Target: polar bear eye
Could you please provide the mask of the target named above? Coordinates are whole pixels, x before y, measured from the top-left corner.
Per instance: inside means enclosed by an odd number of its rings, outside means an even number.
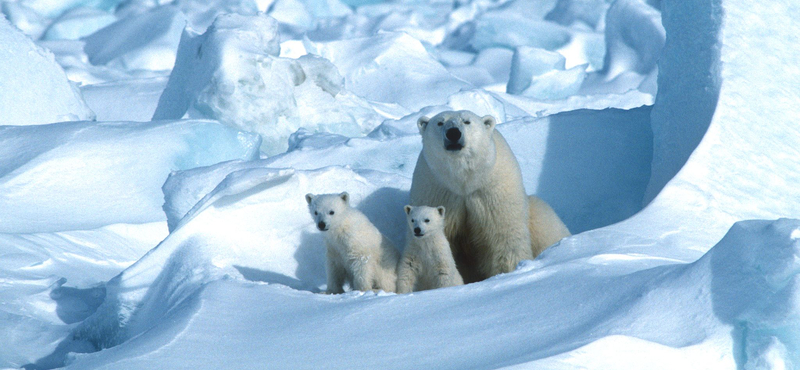
[[[314,211],[314,214],[315,216],[319,214],[318,213],[317,211]]]
[[[424,221],[425,223],[429,223],[430,220],[429,219],[425,219]]]
[[[329,214],[330,215],[334,215],[334,211],[330,211]]]
[[[441,122],[440,120],[437,124],[438,126],[442,126],[443,124],[442,120]]]
[[[413,223],[415,223],[415,219],[412,218],[411,221]]]
[[[470,123],[470,121],[468,120],[464,122],[465,125],[469,125]]]

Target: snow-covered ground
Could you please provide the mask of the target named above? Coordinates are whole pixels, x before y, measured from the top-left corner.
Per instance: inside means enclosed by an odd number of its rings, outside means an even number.
[[[0,125],[0,368],[50,369],[257,368],[791,369],[800,367],[800,185],[800,95],[799,2],[726,0],[173,0],[0,0]],[[408,190],[421,143],[415,120],[450,108],[494,115],[522,167],[526,190],[548,201],[574,233],[513,272],[468,285],[409,294],[351,292],[325,296],[324,247],[305,205],[304,194],[349,191],[353,203],[398,245],[403,245]]]

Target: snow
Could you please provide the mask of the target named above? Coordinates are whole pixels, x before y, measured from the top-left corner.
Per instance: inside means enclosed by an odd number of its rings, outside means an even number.
[[[94,114],[86,105],[76,87],[69,82],[63,70],[55,61],[51,52],[36,45],[5,19],[0,17],[0,53],[0,88],[0,125],[19,125],[94,119]]]
[[[86,43],[84,49],[91,63],[97,65],[104,65],[111,64],[123,69],[136,70],[171,70],[175,62],[175,53],[182,31],[186,25],[186,16],[173,6],[163,6],[144,13],[128,17],[99,30],[84,38]]]
[[[286,151],[288,137],[300,128],[358,136],[365,134],[379,123],[380,116],[362,99],[344,90],[344,81],[335,66],[326,60],[315,56],[305,55],[296,59],[279,57],[280,51],[277,21],[264,15],[246,16],[232,14],[219,17],[203,35],[194,35],[187,31],[182,38],[178,59],[152,119],[178,119],[183,117],[215,119],[234,127],[259,133],[263,141],[262,150],[269,155]]]
[[[212,121],[175,121],[138,123],[90,122],[58,123],[50,125],[18,126],[3,126],[0,130],[0,154],[5,159],[0,169],[0,208],[5,209],[0,218],[0,232],[13,233],[28,233],[73,230],[88,230],[105,225],[119,223],[143,223],[163,220],[161,185],[171,171],[187,169],[234,159],[252,159],[258,156],[259,138],[252,134],[233,130]]]
[[[520,0],[496,1],[180,0],[167,4],[150,1],[17,0],[1,3],[0,39],[0,303],[0,368],[52,369],[249,368],[789,369],[800,366],[800,187],[800,131],[795,123],[800,99],[796,18],[800,5],[788,0],[760,4],[738,0]],[[404,243],[406,225],[403,211],[421,143],[415,121],[451,108],[493,115],[521,165],[526,191],[546,199],[574,233],[513,272],[468,285],[409,294],[364,291],[326,296],[323,239],[307,212],[304,194],[350,192],[351,202],[399,247]]]

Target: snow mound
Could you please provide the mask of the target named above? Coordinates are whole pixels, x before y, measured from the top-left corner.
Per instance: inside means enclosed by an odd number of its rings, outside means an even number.
[[[541,49],[526,47],[520,47],[515,50],[511,65],[511,70],[506,92],[513,94],[518,94],[540,100],[555,100],[564,99],[577,93],[586,77],[586,65],[576,66],[567,70],[564,68],[566,59],[559,54]]]
[[[325,286],[324,251],[321,234],[315,229],[304,198],[305,193],[350,192],[355,206],[367,214],[379,228],[399,244],[403,234],[401,208],[408,202],[406,189],[411,185],[407,178],[375,172],[357,172],[335,167],[309,172],[266,168],[256,162],[228,162],[206,169],[191,171],[180,185],[165,187],[169,192],[198,194],[197,189],[210,189],[181,220],[167,238],[139,261],[108,283],[106,300],[95,315],[86,320],[76,332],[76,339],[88,341],[100,348],[110,347],[141,333],[159,323],[162,318],[203,285],[228,273],[244,279],[286,285],[297,289],[319,291]],[[168,200],[182,196],[167,193]]]
[[[42,36],[42,40],[54,40],[65,39],[76,40],[89,35],[117,21],[115,16],[107,12],[93,8],[83,7],[76,7],[65,12],[53,21]]]
[[[0,53],[0,92],[0,125],[29,125],[65,121],[88,120],[94,119],[94,114],[86,105],[78,89],[68,81],[63,69],[56,63],[52,53],[36,45],[4,18],[0,17]]]
[[[231,14],[220,16],[204,34],[198,36],[187,29],[182,39],[177,62],[154,114],[153,119],[176,119],[186,116],[197,118],[211,118],[240,129],[259,133],[263,138],[262,150],[269,155],[287,150],[287,137],[301,127],[314,131],[333,132],[350,136],[359,136],[368,132],[378,124],[381,118],[366,102],[344,89],[344,81],[334,65],[321,57],[303,56],[297,59],[279,57],[280,50],[277,21],[265,15],[249,16]]]
[[[421,42],[405,33],[384,32],[374,36],[327,42],[308,43],[307,49],[311,52],[331,61],[344,77],[347,89],[369,101],[390,104],[397,104],[406,109],[405,115],[425,107],[444,104],[449,96],[472,86],[448,73],[445,67],[430,55]]]
[[[170,122],[127,123],[103,123],[81,122],[18,127],[10,126],[0,127],[0,157],[6,158],[0,166],[0,209],[4,210],[0,216],[0,232],[19,233],[47,232],[69,230],[85,230],[116,223],[142,223],[163,220],[161,186],[171,171],[194,168],[234,159],[257,159],[259,140],[257,136],[234,130],[211,121],[176,121]]]
[[[142,334],[152,342],[166,341],[180,331],[179,339],[154,351],[143,346],[142,337],[132,340],[130,345],[139,355],[125,358],[121,368],[142,368],[154,366],[224,367],[231,350],[264,367],[393,368],[398,364],[393,356],[345,356],[341,353],[372,353],[389,346],[399,353],[423,353],[427,356],[405,357],[400,367],[429,368],[449,364],[445,368],[517,366],[521,368],[572,369],[577,367],[616,368],[621,362],[628,369],[673,369],[687,364],[699,368],[723,369],[746,363],[747,367],[791,365],[797,361],[796,333],[800,314],[798,276],[800,220],[738,222],[705,256],[692,264],[670,264],[621,275],[618,266],[637,255],[602,255],[586,263],[548,264],[544,261],[523,262],[515,273],[501,275],[477,284],[405,295],[356,293],[334,296],[310,294],[271,284],[243,285],[226,278],[202,285],[198,280],[210,273],[204,260],[216,255],[217,265],[227,265],[245,246],[237,242],[211,247],[203,243],[215,243],[206,236],[181,243],[183,250],[171,249],[171,254],[157,252],[169,245],[167,241],[115,280],[109,290],[111,297],[147,297],[141,289],[121,290],[161,274],[151,290],[154,295],[140,304],[128,327],[156,319],[160,328]],[[78,357],[74,365],[89,368],[114,360],[115,350]],[[262,270],[242,270],[230,278],[276,282],[279,277]],[[637,355],[609,363],[608,350],[615,349]],[[90,317],[76,338],[86,339],[88,331],[100,329]],[[323,352],[314,356],[290,350],[302,344]],[[245,340],[240,334],[254,329],[259,327],[260,340]],[[396,325],[410,320],[426,328],[424,341],[420,341],[418,325]],[[117,320],[116,312],[106,312],[100,316]],[[304,276],[298,272],[278,284],[291,284],[293,276]],[[735,343],[743,346],[743,352],[730,351]],[[248,192],[248,199],[270,191]],[[209,336],[232,340],[206,342]],[[326,333],[337,333],[334,346]],[[220,212],[233,203],[212,207]],[[277,329],[281,336],[262,335]],[[301,264],[311,261],[296,254]],[[275,176],[299,176],[272,172]],[[203,353],[191,352],[200,345]],[[462,346],[451,345],[456,338]],[[303,208],[302,199],[294,207]],[[236,320],[227,319],[235,311]],[[180,356],[190,352],[198,356]]]
[[[178,8],[169,5],[156,8],[147,12],[122,19],[86,37],[84,49],[91,63],[97,65],[110,65],[125,70],[171,70],[174,64],[181,34],[187,22],[186,17]]]

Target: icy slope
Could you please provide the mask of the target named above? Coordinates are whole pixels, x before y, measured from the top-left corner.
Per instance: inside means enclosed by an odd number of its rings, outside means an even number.
[[[51,52],[36,45],[21,32],[8,22],[4,17],[0,17],[0,66],[0,119],[0,125],[24,125],[94,119],[94,114],[86,105],[77,88],[69,82],[63,70],[55,61]]]
[[[165,121],[144,123],[104,123],[82,122],[17,127],[7,126],[0,128],[0,154],[5,160],[0,167],[0,208],[4,210],[0,216],[0,232],[27,233],[72,230],[85,230],[116,223],[143,223],[163,220],[161,185],[171,171],[187,169],[233,159],[255,159],[258,154],[259,138],[252,134],[233,130],[212,121]]]
[[[76,358],[75,368],[133,369],[154,366],[205,368],[227,367],[233,360],[240,367],[296,368],[421,368],[493,368],[523,363],[536,368],[569,369],[579,365],[608,370],[624,364],[626,369],[674,369],[683,366],[700,369],[728,369],[743,361],[731,349],[737,339],[730,336],[732,326],[742,328],[752,362],[768,360],[770,355],[797,354],[793,335],[800,313],[796,300],[800,223],[796,220],[754,221],[738,224],[708,254],[693,264],[665,266],[621,275],[608,260],[597,259],[596,263],[547,266],[537,262],[527,262],[515,273],[496,277],[480,284],[405,295],[350,293],[337,297],[300,292],[281,285],[249,284],[227,279],[214,281],[173,307],[160,326],[114,349]],[[195,253],[180,253],[182,262],[165,271],[172,271],[195,260]],[[608,347],[633,355],[609,362]],[[269,281],[270,274],[255,275]],[[147,349],[157,342],[159,351]],[[300,348],[315,348],[310,353]]]

